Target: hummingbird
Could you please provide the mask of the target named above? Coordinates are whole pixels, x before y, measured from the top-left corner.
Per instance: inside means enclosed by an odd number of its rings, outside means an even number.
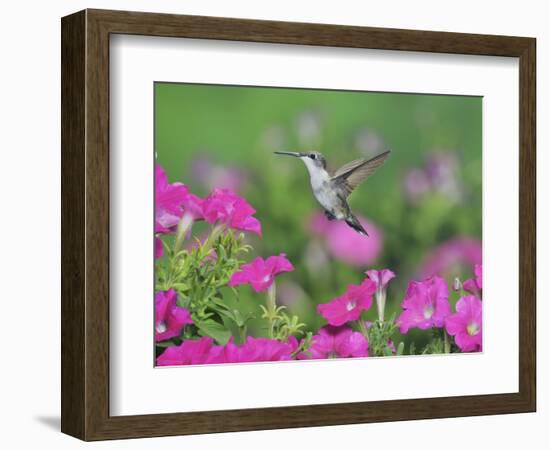
[[[357,186],[372,175],[386,160],[390,154],[389,150],[370,159],[362,158],[349,162],[333,172],[328,169],[325,157],[320,153],[315,151],[303,152],[292,152],[278,151],[274,154],[291,156],[299,158],[304,162],[310,176],[310,181],[314,196],[324,210],[325,216],[330,220],[344,220],[346,224],[360,234],[368,236],[367,232],[352,212],[347,200],[349,196]]]

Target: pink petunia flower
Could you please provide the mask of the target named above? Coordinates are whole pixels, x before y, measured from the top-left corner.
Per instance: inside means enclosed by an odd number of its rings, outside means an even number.
[[[202,212],[205,220],[212,224],[218,222],[222,223],[234,229],[253,232],[261,236],[261,224],[253,215],[256,211],[248,202],[233,192],[227,189],[214,189],[210,195],[204,199],[202,206]]]
[[[155,242],[154,253],[155,259],[161,258],[163,256],[164,252],[163,244],[161,239],[160,238],[156,236],[155,238]]]
[[[395,273],[389,269],[376,270],[375,269],[371,270],[368,270],[366,273],[369,278],[376,283],[378,289],[385,289],[388,283],[395,277]]]
[[[243,344],[238,346],[230,342],[225,346],[225,362],[233,362],[231,363],[246,362],[279,361],[292,359],[292,353],[297,349],[297,343],[295,338],[289,339],[289,342],[283,342],[275,339],[263,338],[256,338],[249,336]]]
[[[317,310],[328,322],[330,325],[337,326],[343,325],[347,322],[359,319],[362,311],[370,308],[372,304],[372,297],[376,289],[376,285],[371,279],[365,279],[361,285],[350,285],[344,294],[327,303],[318,305]]]
[[[423,281],[411,281],[408,286],[405,297],[402,304],[403,311],[396,321],[400,328],[400,333],[407,333],[410,328],[418,328],[423,330],[435,327],[443,327],[445,323],[445,318],[451,313],[448,298],[448,288],[444,279],[436,276]]]
[[[455,337],[455,342],[462,352],[473,352],[482,350],[482,301],[475,296],[471,295],[459,299],[456,305],[456,313],[446,318],[445,325],[448,334]]]
[[[190,314],[187,309],[176,306],[177,295],[175,289],[169,289],[171,290],[158,292],[155,296],[155,341],[163,341],[180,335],[182,330],[185,325],[194,324]]]
[[[312,232],[324,238],[328,252],[335,258],[346,263],[356,267],[362,267],[367,266],[375,262],[383,249],[383,235],[380,229],[370,221],[361,216],[357,216],[359,220],[368,233],[368,237],[359,234],[352,229],[344,221],[328,221],[322,213],[317,213],[312,216],[309,225]]]
[[[292,355],[298,346],[296,339],[292,337],[286,342],[265,338],[255,338],[249,336],[242,345],[234,344],[232,337],[226,345],[215,345],[211,337],[203,337],[198,340],[186,340],[181,345],[168,347],[157,359],[157,365],[162,366],[201,364],[211,364],[272,361],[283,361],[292,359]]]
[[[205,364],[210,357],[213,346],[213,339],[205,336],[197,340],[185,340],[178,346],[173,346],[167,347],[165,351],[157,358],[156,363],[159,366],[189,365],[194,364]]]
[[[482,288],[482,265],[477,263],[474,267],[474,278],[472,279],[465,280],[463,284],[463,289],[472,294],[477,296],[477,297],[481,298]]]
[[[200,220],[204,219],[203,211],[203,207],[205,200],[189,192],[185,197],[183,201],[184,213],[190,216],[194,220]]]
[[[266,261],[262,257],[257,257],[250,263],[244,264],[239,272],[234,273],[229,281],[228,285],[232,287],[243,284],[250,284],[257,293],[265,290],[273,284],[275,276],[283,272],[289,272],[294,270],[293,266],[282,252],[279,256],[269,256]]]
[[[357,332],[346,326],[338,327],[328,325],[319,329],[318,333],[312,337],[311,345],[307,352],[310,355],[302,353],[298,359],[318,359],[335,358],[364,357],[368,356],[368,341],[361,333]]]
[[[368,270],[366,273],[370,280],[376,283],[377,288],[376,293],[376,298],[378,313],[379,320],[384,321],[384,314],[386,298],[386,289],[388,282],[395,277],[395,273],[388,269],[383,269],[381,270]]]
[[[155,232],[162,233],[169,232],[171,228],[175,227],[178,223],[183,213],[183,204],[188,194],[188,189],[183,183],[169,183],[164,169],[157,163],[155,169]]]

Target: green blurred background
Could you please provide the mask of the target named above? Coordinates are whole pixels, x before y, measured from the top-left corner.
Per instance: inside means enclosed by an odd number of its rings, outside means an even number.
[[[285,305],[314,331],[326,323],[315,311],[317,303],[325,303],[342,294],[349,283],[360,284],[367,269],[391,268],[397,276],[389,286],[386,317],[398,312],[408,281],[438,274],[445,277],[451,287],[454,277],[471,278],[473,263],[481,262],[482,97],[432,95],[163,83],[155,83],[155,149],[158,162],[166,169],[170,182],[182,181],[197,195],[204,196],[214,187],[229,187],[247,199],[257,211],[256,216],[262,223],[263,237],[248,236],[255,255],[268,256],[285,252],[297,270],[278,277],[278,302]],[[276,150],[304,151],[317,150],[324,154],[332,168],[359,157],[372,157],[387,149],[393,150],[384,167],[352,193],[349,203],[355,212],[369,221],[371,238],[340,232],[331,236],[311,229],[312,217],[322,211],[312,195],[307,172],[301,160],[273,155]],[[242,309],[258,313],[258,303],[265,299],[244,286],[238,300],[228,291],[227,299]],[[415,341],[417,348],[427,341],[430,333],[414,331],[395,340]],[[351,246],[364,253],[363,262],[351,262],[345,256]],[[249,325],[250,333],[257,336],[265,333],[257,320]],[[358,239],[373,239],[371,249],[354,245]],[[200,237],[207,227],[200,223],[194,226],[194,234]],[[377,317],[374,305],[366,316],[372,321]],[[457,296],[452,292],[451,301],[456,302]]]

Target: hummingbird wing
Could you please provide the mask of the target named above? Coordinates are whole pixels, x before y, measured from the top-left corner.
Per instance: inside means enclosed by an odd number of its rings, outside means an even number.
[[[366,159],[364,158],[352,161],[339,168],[332,176],[332,181],[338,186],[342,187],[347,198],[356,187],[370,176],[385,162],[391,152],[389,150],[371,159]]]

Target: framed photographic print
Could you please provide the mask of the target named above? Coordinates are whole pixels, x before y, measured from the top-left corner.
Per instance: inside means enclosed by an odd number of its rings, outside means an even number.
[[[536,401],[535,278],[535,39],[527,38],[97,10],[87,10],[62,18],[62,431],[85,440],[95,440],[266,429],[535,411]]]

